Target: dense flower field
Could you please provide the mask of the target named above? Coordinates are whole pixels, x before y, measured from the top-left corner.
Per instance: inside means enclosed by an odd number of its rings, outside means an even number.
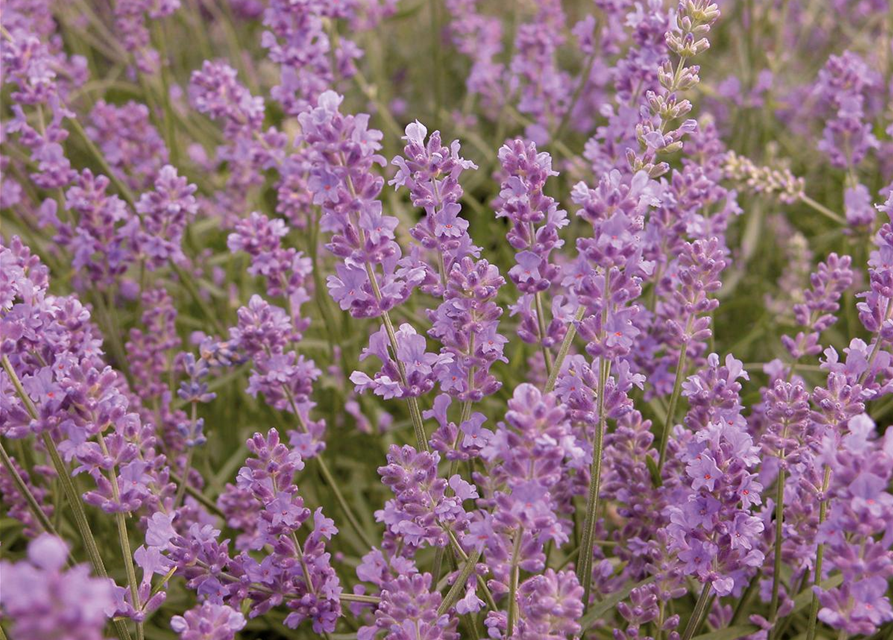
[[[456,639],[799,640],[893,637],[893,492],[893,122],[893,6],[886,0],[308,0],[0,0],[0,171],[0,640]]]

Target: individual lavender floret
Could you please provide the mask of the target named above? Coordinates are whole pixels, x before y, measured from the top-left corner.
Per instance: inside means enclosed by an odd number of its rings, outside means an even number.
[[[375,511],[376,520],[384,523],[390,533],[405,543],[409,549],[414,550],[426,546],[446,547],[450,542],[450,533],[461,538],[468,526],[469,520],[462,502],[479,497],[476,489],[457,474],[448,479],[440,478],[438,474],[439,453],[419,452],[407,444],[401,448],[393,444],[387,456],[388,464],[378,469],[382,482],[394,492],[395,498],[387,502],[383,510]]]
[[[425,265],[429,272],[425,283],[420,288],[426,293],[439,297],[443,297],[453,265],[467,256],[479,257],[480,248],[473,245],[468,229],[468,222],[459,216],[461,209],[459,201],[464,192],[458,182],[463,170],[478,168],[475,164],[459,156],[460,146],[458,140],[454,140],[448,148],[441,143],[440,131],[435,131],[428,139],[426,127],[417,121],[406,126],[404,157],[396,156],[391,163],[399,169],[389,184],[397,188],[404,187],[409,189],[413,206],[425,208],[426,216],[409,231],[412,237],[436,256],[437,270]]]
[[[160,171],[154,183],[154,191],[144,193],[136,203],[136,210],[140,217],[140,229],[136,235],[136,250],[146,259],[146,265],[149,270],[155,270],[165,265],[169,261],[179,264],[186,260],[181,247],[183,233],[188,223],[192,221],[198,212],[198,204],[194,194],[197,189],[196,185],[188,183],[187,179],[178,175],[176,168],[166,164]]]
[[[433,324],[428,334],[442,343],[442,352],[453,357],[448,366],[441,368],[439,381],[442,390],[464,402],[478,402],[484,397],[497,392],[503,385],[488,371],[496,360],[507,361],[502,352],[507,339],[497,332],[499,319],[503,311],[494,301],[499,289],[505,282],[496,267],[483,260],[476,262],[468,256],[454,264],[450,273],[443,301],[436,310],[427,312]]]
[[[425,419],[434,418],[440,426],[431,436],[430,440],[431,448],[440,453],[442,457],[450,461],[457,460],[464,461],[480,456],[482,448],[486,446],[492,436],[492,431],[483,427],[486,417],[478,412],[472,413],[469,418],[458,425],[448,419],[447,413],[452,400],[451,396],[447,394],[441,394],[434,399],[434,409],[422,413]]]
[[[372,171],[373,164],[384,164],[384,159],[376,153],[380,149],[381,131],[368,129],[369,115],[342,115],[338,109],[343,98],[334,92],[327,91],[320,95],[315,108],[306,111],[297,116],[302,128],[302,139],[309,149],[309,161],[312,166],[308,185],[316,203],[324,211],[320,223],[321,230],[332,233],[327,249],[345,261],[336,266],[337,275],[328,277],[329,292],[339,305],[356,317],[376,317],[405,301],[414,287],[425,279],[424,268],[410,266],[397,271],[402,251],[393,236],[398,220],[391,216],[383,216],[381,203],[378,199],[384,180]]]
[[[91,578],[88,565],[79,565],[64,571],[69,553],[69,546],[60,539],[48,534],[43,534],[28,544],[28,558],[18,563],[0,561],[0,570],[5,588],[0,591],[0,611],[12,637],[33,640],[104,640],[103,631],[111,611],[115,609],[114,584],[109,578]]]
[[[840,438],[839,432],[829,431],[822,446],[822,461],[831,468],[830,505],[827,520],[820,526],[817,541],[825,545],[825,571],[838,571],[844,576],[840,587],[826,590],[816,587],[821,605],[819,619],[833,628],[841,630],[851,635],[872,634],[884,623],[893,620],[893,609],[886,594],[893,571],[893,554],[889,523],[893,520],[893,497],[889,490],[893,469],[893,433],[888,429],[883,440],[875,439],[876,425],[865,413],[848,420],[848,434]]]
[[[181,640],[233,640],[234,636],[245,626],[246,621],[243,615],[229,606],[216,604],[206,601],[201,605],[189,610],[182,616],[173,616],[171,620],[171,628],[180,635]]]
[[[821,333],[838,321],[835,314],[839,308],[839,299],[851,285],[853,280],[853,273],[850,267],[851,261],[849,256],[840,257],[835,253],[831,253],[825,262],[820,263],[817,269],[810,277],[811,288],[804,292],[804,302],[794,306],[795,319],[799,325],[808,329],[809,333],[799,332],[796,337],[782,336],[782,342],[795,360],[808,355],[812,356],[820,354],[823,348],[818,342]]]
[[[389,349],[390,342],[387,330],[384,326],[370,338],[369,346],[363,349],[360,360],[364,360],[370,356],[376,356],[382,363],[382,369],[371,378],[363,372],[354,371],[349,378],[355,385],[358,392],[363,393],[370,389],[376,394],[386,399],[416,397],[426,394],[434,387],[435,383],[445,375],[445,371],[454,359],[451,353],[432,354],[426,351],[426,340],[410,324],[402,324],[395,333],[397,348],[397,353],[392,355]]]
[[[374,624],[361,627],[357,635],[358,640],[374,640],[379,637],[388,640],[414,640],[421,638],[428,640],[458,640],[460,636],[456,632],[458,617],[447,613],[441,614],[437,612],[442,600],[441,594],[436,590],[432,590],[432,574],[415,572],[409,575],[400,575],[393,580],[385,584],[381,594],[381,601],[376,609]]]

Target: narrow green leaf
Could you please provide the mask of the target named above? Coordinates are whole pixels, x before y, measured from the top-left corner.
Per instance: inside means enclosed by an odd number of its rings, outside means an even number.
[[[661,473],[658,467],[658,463],[650,456],[646,456],[645,460],[653,482],[655,487],[659,487],[662,486],[662,482]]]
[[[810,584],[800,593],[794,598],[794,606],[791,615],[805,609],[811,603],[813,594],[813,585]],[[835,588],[841,584],[843,580],[843,576],[839,574],[829,578],[820,584],[821,588],[826,590]]]
[[[593,623],[623,600],[628,597],[632,590],[648,584],[654,581],[654,577],[652,576],[638,583],[628,585],[619,591],[612,594],[600,602],[593,605],[581,620],[582,631],[586,631]]]

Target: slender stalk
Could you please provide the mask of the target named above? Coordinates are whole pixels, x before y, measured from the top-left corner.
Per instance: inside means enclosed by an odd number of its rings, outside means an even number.
[[[127,185],[120,179],[108,163],[102,153],[90,138],[79,121],[75,117],[67,121],[82,140],[87,148],[97,161],[103,171],[115,186],[125,200],[133,207],[135,207],[136,201],[134,195]]]
[[[523,536],[523,527],[519,527],[515,534],[510,572],[509,598],[508,605],[507,637],[512,637],[514,634],[514,625],[517,618],[517,605],[516,601],[520,570],[519,569],[520,549]]]
[[[800,201],[826,217],[841,225],[845,225],[848,223],[841,216],[803,193],[800,193]]]
[[[780,467],[777,480],[775,514],[775,524],[774,561],[772,591],[769,620],[776,623],[779,601],[780,579],[782,564],[782,539],[784,504],[784,492],[785,478],[786,474],[784,468]]]
[[[814,592],[812,596],[808,625],[807,629],[806,640],[815,640],[817,624],[817,617],[819,609],[819,602],[818,595]],[[830,467],[826,467],[824,473],[823,483],[822,487],[823,499],[820,504],[819,517],[819,528],[824,523],[826,516],[828,502],[827,497],[823,495],[827,492],[830,481],[831,471]],[[822,579],[822,571],[824,551],[824,544],[818,544],[816,552],[814,585],[819,586]]]
[[[179,484],[175,498],[174,505],[174,509],[178,508],[181,503],[187,488],[187,485],[189,481],[189,474],[191,469],[194,456],[195,447],[191,446],[188,451],[183,473],[182,480]]]
[[[139,584],[137,580],[127,528],[125,512],[117,511],[114,515],[127,578],[130,588],[133,608],[137,611],[141,611],[141,606],[139,594]],[[108,473],[111,486],[113,500],[117,502],[121,496],[116,474],[116,466],[112,466]],[[109,453],[103,436],[100,432],[98,439],[99,444],[104,456],[109,457]],[[136,625],[138,639],[142,640],[144,636],[143,623],[137,620]]]
[[[681,640],[690,640],[700,627],[710,599],[711,589],[711,585],[709,582],[705,584],[689,619]]]
[[[406,397],[419,451],[430,451],[430,448],[417,398],[413,397]],[[382,316],[393,354],[394,359],[401,377],[401,382],[406,386],[407,378],[404,364],[398,359],[398,344],[393,324],[388,311],[384,310]],[[365,266],[375,300],[380,304],[382,300],[382,296],[373,264],[366,259]],[[346,177],[346,184],[352,197],[357,198],[358,196],[349,173]],[[366,241],[365,231],[361,227],[357,228],[360,244],[364,246]],[[342,166],[346,165],[346,161],[342,154],[340,158]]]
[[[582,580],[584,591],[584,612],[588,610],[590,601],[592,582],[592,565],[594,534],[598,516],[603,440],[606,423],[605,406],[605,390],[611,367],[611,362],[603,358],[599,362],[600,372],[598,386],[598,422],[596,429],[593,447],[586,515],[581,543],[581,562]]]
[[[471,413],[472,401],[466,401],[462,404],[456,437],[453,444],[453,449],[458,449],[459,443],[462,436],[461,425],[469,419]],[[437,547],[432,568],[432,574],[435,585],[439,581],[442,564],[445,553],[445,547]],[[447,479],[451,478],[458,473],[459,462],[458,458],[451,461],[448,474]],[[470,367],[468,377],[469,388],[471,388],[475,367]],[[474,334],[471,335],[469,353],[473,355],[474,349]],[[452,495],[452,491],[448,486],[447,491]]]
[[[544,393],[548,393],[553,390],[557,382],[557,378],[560,372],[564,360],[568,354],[576,333],[576,322],[570,322],[565,336],[561,345],[550,375],[544,388]],[[575,316],[575,321],[577,322],[581,321],[586,311],[585,306],[581,305]]]
[[[424,429],[421,412],[416,397],[406,397],[419,451],[430,451],[427,435]],[[398,357],[398,344],[393,324],[388,312],[384,310],[382,317],[393,353],[394,359],[397,365],[404,386],[407,382],[407,378],[404,364]],[[375,273],[371,263],[367,262],[366,267],[376,300],[380,302],[382,298]]]
[[[482,550],[475,550],[464,563],[462,568],[459,574],[438,608],[437,615],[440,616],[446,613],[449,609],[459,598],[469,577],[473,571],[482,554]]]
[[[730,624],[730,626],[734,626],[738,624],[743,616],[746,608],[749,602],[759,587],[759,583],[762,572],[758,571],[754,577],[750,581],[746,589],[736,604]]]
[[[550,138],[559,139],[563,133],[565,128],[568,124],[575,108],[582,95],[584,89],[588,83],[594,63],[601,50],[599,41],[601,33],[600,23],[596,22],[595,31],[597,40],[593,48],[593,52],[589,56],[586,62],[578,83],[568,107],[559,124]]]
[[[64,493],[73,513],[76,526],[83,541],[95,573],[100,577],[105,578],[109,577],[104,565],[80,498],[74,486],[70,474],[49,434],[45,433],[42,436],[43,443],[50,455],[54,467],[60,480]],[[114,622],[120,638],[130,639],[130,633],[122,620],[115,620]]]
[[[363,544],[371,548],[373,543],[360,524],[359,520],[356,516],[340,490],[340,488],[324,459],[321,452],[316,458],[318,464],[321,472],[325,480],[331,489],[340,507],[350,523],[360,538]],[[303,416],[300,412],[293,394],[289,388],[283,384],[282,388],[288,399],[298,422],[301,431],[306,434],[310,432]]]
[[[193,487],[188,485],[183,477],[171,471],[170,474],[171,479],[180,486],[186,485],[185,492],[194,498],[210,511],[221,518],[226,518],[226,514],[210,499],[202,493]]]
[[[537,318],[540,337],[540,345],[543,355],[548,378],[552,376],[553,368],[553,363],[551,351],[545,344],[546,334],[546,328],[544,312],[544,307],[542,301],[542,293],[538,291],[535,295],[535,303],[537,314]]]
[[[71,477],[53,441],[45,431],[41,438],[48,452],[74,516],[75,523],[83,542],[94,571],[100,577],[108,579],[108,575],[100,554],[79,495],[73,484]],[[39,417],[36,408],[21,383],[7,356],[3,355],[0,361],[30,416],[35,420]],[[124,622],[116,619],[115,626],[120,638],[129,640],[131,636]]]
[[[201,295],[192,278],[192,275],[188,273],[181,267],[173,262],[169,263],[177,275],[181,283],[199,307],[207,319],[211,321],[215,329],[221,336],[225,336],[227,332],[226,329],[216,313],[215,313]]]
[[[11,476],[18,490],[25,499],[29,507],[42,529],[46,532],[58,537],[58,534],[51,522],[42,509],[22,477],[14,465],[10,457],[0,441],[0,456],[4,465]]]
[[[476,573],[476,579],[479,586],[490,609],[494,611],[498,610],[495,600],[484,578]],[[469,557],[462,548],[454,533],[450,529],[447,532],[452,546],[457,555],[461,558],[463,562],[467,561]]]
[[[687,345],[684,344],[680,350],[679,358],[677,364],[674,386],[668,407],[664,428],[661,437],[659,451],[659,455],[658,470],[661,470],[665,460],[670,431],[673,425],[675,411],[681,392],[687,361]]]
[[[374,544],[365,531],[341,491],[339,486],[329,468],[322,455],[318,455],[316,459],[324,479],[331,489],[336,500],[344,513],[346,518],[360,538],[363,544],[371,548]]]

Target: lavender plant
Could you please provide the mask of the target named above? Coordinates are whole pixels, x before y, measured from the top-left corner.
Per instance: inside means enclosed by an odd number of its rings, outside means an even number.
[[[482,0],[0,0],[0,640],[446,639],[763,640],[890,637],[893,618],[893,142],[893,15],[886,1],[539,0],[511,3]]]

